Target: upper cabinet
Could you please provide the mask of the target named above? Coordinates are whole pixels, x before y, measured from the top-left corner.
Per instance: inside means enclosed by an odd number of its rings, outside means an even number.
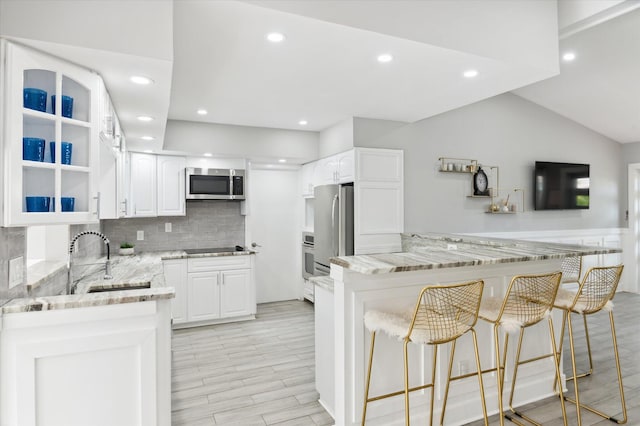
[[[129,156],[129,163],[128,167],[130,175],[128,205],[128,217],[171,216],[182,216],[186,215],[185,200],[185,171],[186,161],[185,157],[148,154],[132,152]]]
[[[48,55],[0,40],[2,46],[4,74],[4,85],[2,97],[4,173],[4,206],[3,225],[10,226],[68,223],[89,223],[98,221],[98,157],[99,76],[87,70]]]
[[[301,193],[303,197],[313,197],[314,179],[314,175],[316,164],[316,162],[313,162],[302,165],[300,173]]]
[[[354,198],[354,236],[355,254],[366,254],[396,252],[401,250],[400,233],[404,232],[404,185],[403,150],[389,149],[356,148],[356,170]]]
[[[158,216],[182,216],[186,214],[185,205],[186,198],[185,191],[185,173],[186,161],[185,157],[169,156],[157,156],[157,212]]]
[[[353,149],[345,152],[321,159],[315,162],[313,185],[315,186],[329,184],[346,183],[354,181],[354,174],[355,166],[354,162],[355,154]]]
[[[156,200],[157,198],[157,182],[156,155],[134,152],[130,154],[130,177],[129,208],[128,217],[134,217],[157,216]]]

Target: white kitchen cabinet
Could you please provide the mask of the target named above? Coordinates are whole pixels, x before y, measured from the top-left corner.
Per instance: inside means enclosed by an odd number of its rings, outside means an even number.
[[[235,256],[191,257],[187,259],[171,259],[163,261],[166,285],[174,287],[177,292],[172,306],[174,328],[181,328],[193,326],[251,319],[255,318],[256,308],[255,283],[253,275],[253,257],[250,255]]]
[[[336,161],[335,159],[336,169],[336,175],[335,179],[336,183],[345,183],[354,182],[355,170],[355,150],[350,150],[336,155]]]
[[[314,175],[316,164],[316,162],[313,162],[302,165],[300,172],[301,192],[302,197],[313,197],[314,179]]]
[[[129,156],[128,172],[129,176],[129,196],[126,201],[129,217],[181,216],[186,215],[185,198],[185,169],[186,161],[185,157],[157,155],[151,154],[132,152]]]
[[[152,154],[139,153],[133,152],[129,154],[130,156],[130,162],[129,166],[130,170],[129,195],[129,207],[128,217],[142,217],[157,216],[157,208],[156,204],[157,192],[157,183],[156,156]]]
[[[251,315],[252,307],[248,296],[251,292],[251,270],[242,270],[220,271],[220,278],[221,283],[220,294],[220,311],[221,317],[230,317],[247,315]]]
[[[220,273],[216,271],[208,272],[194,272],[188,274],[187,296],[188,300],[187,305],[187,320],[191,322],[218,319],[220,316]]]
[[[354,196],[354,236],[355,254],[368,254],[401,251],[401,243],[399,235],[404,231],[403,150],[356,148]]]
[[[335,345],[334,336],[334,293],[326,288],[318,285],[315,289],[314,316],[315,322],[315,365],[316,389],[319,395],[319,401],[331,416],[334,416],[335,400],[335,388],[334,384],[335,364],[334,349]]]
[[[173,324],[179,324],[187,321],[187,302],[188,298],[187,291],[187,264],[186,259],[169,259],[163,261],[163,266],[165,285],[175,288],[175,296],[171,301],[171,311]]]
[[[185,205],[185,173],[186,161],[185,157],[159,155],[157,158],[157,216],[183,216],[186,214]]]
[[[355,162],[355,154],[353,149],[345,152],[321,159],[314,162],[315,166],[313,182],[314,186],[321,185],[354,182]]]
[[[99,215],[100,219],[118,219],[118,206],[117,195],[118,179],[117,175],[118,169],[117,165],[119,152],[113,150],[111,146],[101,140],[100,145],[100,181],[99,186],[100,196]]]
[[[171,350],[170,299],[45,311],[4,314],[0,325],[0,425],[63,425],[67,426],[112,425],[171,426]]]
[[[98,210],[99,148],[98,144],[99,98],[99,76],[85,69],[51,56],[1,40],[2,47],[4,76],[2,141],[7,167],[4,171],[4,201],[3,224],[9,226],[68,223],[92,223],[98,221]],[[45,140],[44,161],[23,160],[23,138],[37,138]],[[46,91],[45,111],[24,107],[23,89],[32,88]],[[42,212],[27,211],[26,196],[47,197],[52,204],[48,211]],[[63,164],[61,142],[72,143],[71,164]],[[71,97],[73,101],[72,116],[62,116],[62,97]],[[74,197],[73,211],[61,211],[61,197]],[[55,142],[55,162],[51,161],[51,142]],[[56,104],[52,103],[52,95],[56,95]]]

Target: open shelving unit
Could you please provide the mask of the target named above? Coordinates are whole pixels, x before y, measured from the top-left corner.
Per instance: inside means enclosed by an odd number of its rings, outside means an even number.
[[[469,194],[466,198],[490,200],[490,204],[485,212],[489,214],[514,214],[524,211],[524,190],[519,188],[514,188],[508,191],[502,190],[501,192],[499,173],[499,166],[489,165],[479,163],[478,160],[473,159],[450,157],[438,157],[438,171],[445,173],[456,173],[469,174],[473,175],[478,169],[482,168],[486,172],[490,183],[489,188],[489,195],[477,195]],[[516,193],[520,193],[518,199],[519,203],[513,203],[509,204],[509,199]],[[507,197],[503,200],[497,201],[502,191]],[[507,204],[508,210],[504,211],[501,207]]]

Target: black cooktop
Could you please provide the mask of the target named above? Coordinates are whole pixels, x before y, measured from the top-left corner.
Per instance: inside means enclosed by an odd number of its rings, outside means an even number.
[[[244,251],[244,247],[240,246],[236,246],[234,247],[227,247],[207,248],[185,249],[184,251],[188,254],[194,254],[215,253],[220,253],[229,252]]]

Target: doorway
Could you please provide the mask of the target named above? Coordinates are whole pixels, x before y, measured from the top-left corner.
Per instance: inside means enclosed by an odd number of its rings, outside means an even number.
[[[639,293],[638,280],[638,275],[640,256],[640,163],[628,164],[628,235],[623,250],[625,269],[621,283],[622,290]]]
[[[246,232],[248,245],[256,244],[255,267],[256,299],[257,303],[262,303],[295,299],[301,299],[302,293],[301,256],[300,252],[301,240],[302,197],[300,193],[298,168],[278,168],[265,165],[251,165],[248,180],[247,210]]]

